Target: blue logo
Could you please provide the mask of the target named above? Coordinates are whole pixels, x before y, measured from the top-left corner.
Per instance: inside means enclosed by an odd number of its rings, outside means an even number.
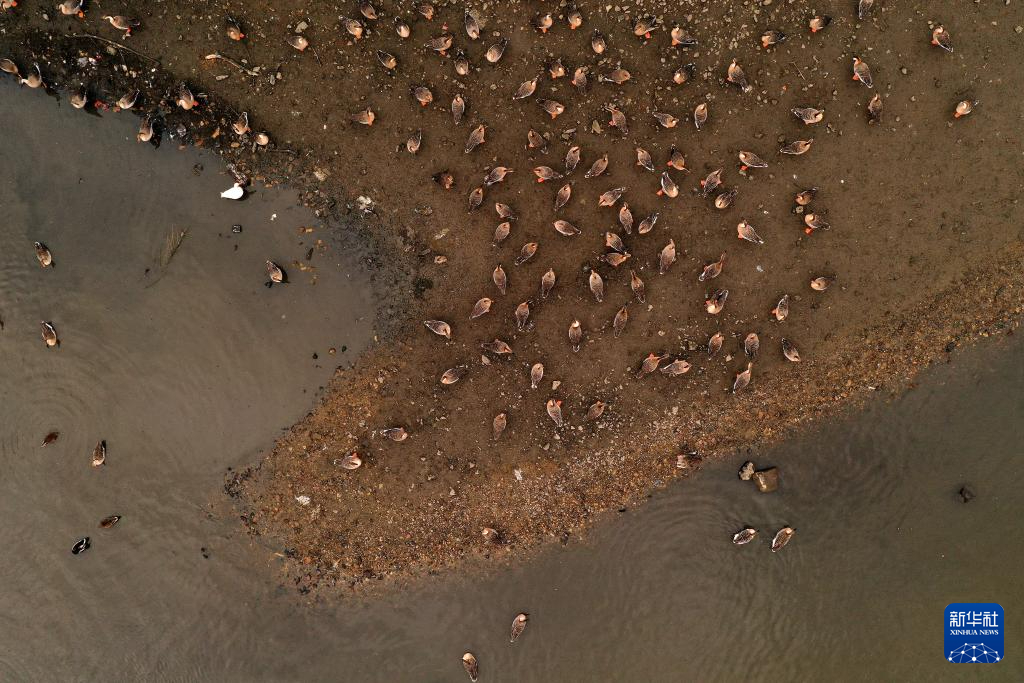
[[[946,660],[953,663],[997,663],[1004,657],[1004,614],[1002,606],[995,603],[952,603],[945,608],[945,636],[944,640]]]

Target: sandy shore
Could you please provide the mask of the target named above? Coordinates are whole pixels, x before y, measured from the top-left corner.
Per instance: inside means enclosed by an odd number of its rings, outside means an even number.
[[[294,184],[306,202],[364,240],[380,272],[382,342],[352,371],[338,374],[323,401],[248,472],[230,474],[226,486],[247,525],[295,559],[282,569],[301,590],[446,568],[467,557],[511,558],[545,540],[577,536],[601,511],[629,505],[708,458],[780,439],[792,429],[864,398],[903,390],[920,367],[942,359],[965,341],[1014,329],[1022,306],[1019,103],[997,96],[1024,85],[1005,45],[1021,46],[1010,7],[945,3],[881,6],[859,23],[846,2],[834,3],[831,26],[812,36],[809,4],[686,4],[668,14],[658,2],[607,11],[581,3],[586,23],[572,32],[558,13],[546,35],[529,26],[534,4],[475,7],[485,27],[475,42],[463,30],[463,5],[440,6],[433,21],[383,2],[362,40],[347,37],[336,16],[355,7],[323,8],[311,15],[292,1],[268,10],[237,5],[124,3],[143,25],[124,41],[92,10],[82,19],[48,16],[28,1],[5,16],[0,52],[26,70],[37,61],[47,81],[111,103],[132,86],[144,90],[139,113],[158,113],[165,145],[183,141],[214,148],[251,179]],[[681,192],[675,200],[656,196],[659,176],[636,166],[636,146],[649,150],[660,174],[673,144],[685,153],[690,173],[670,171]],[[596,207],[600,193],[623,185],[636,222],[656,211],[661,216],[650,234],[624,233],[613,209]],[[738,194],[732,208],[720,211],[691,193],[698,180],[719,167]],[[818,187],[814,208],[833,226],[808,235],[792,210],[795,191]],[[445,24],[472,65],[468,76],[458,76],[452,60],[423,47]],[[637,366],[651,352],[692,363],[686,375],[636,377]],[[751,385],[735,396],[728,392],[735,373],[746,365],[741,342],[752,331],[761,337]],[[491,167],[515,168],[506,181],[488,188],[480,209],[467,214],[467,197]],[[579,144],[582,160],[568,178],[537,185],[530,168],[543,164],[564,173],[566,151]],[[558,57],[569,71],[588,65],[591,83],[584,93],[543,70]],[[508,203],[518,215],[507,240],[494,246],[495,202]],[[631,258],[617,269],[602,260],[606,231],[619,233]],[[274,142],[266,149],[230,131],[240,111]],[[743,65],[753,90],[744,94],[723,79],[733,57]],[[953,54],[928,44],[934,22],[945,22],[956,42]],[[650,13],[664,21],[647,42],[632,35],[635,18]],[[190,113],[174,107],[180,83],[207,97]],[[667,29],[679,22],[699,41],[690,50],[671,46]],[[873,90],[850,79],[853,55],[871,63]],[[824,109],[824,121],[806,127],[788,112],[798,105]],[[723,275],[709,284],[696,276],[723,251],[729,253]],[[760,247],[736,239],[736,223],[748,219],[766,240]],[[799,158],[777,155],[780,144],[814,137],[813,149]],[[707,315],[703,300],[718,287],[731,292],[723,313]],[[514,104],[509,97],[520,83],[543,72],[536,95]],[[740,173],[737,151],[756,151],[770,167]],[[627,136],[607,127],[607,103],[628,114]],[[765,52],[758,37],[769,28],[789,33],[787,42]],[[224,35],[225,14],[239,19],[248,37],[239,44]],[[510,40],[502,61],[490,66],[482,53],[502,36]],[[462,150],[470,130],[483,123],[487,141],[469,155]],[[876,91],[884,100],[881,124],[868,124],[866,104]],[[561,400],[566,425],[558,430],[544,409],[548,399]],[[952,107],[963,98],[981,101],[973,115],[953,121]],[[452,342],[429,333],[425,318],[451,322]],[[518,332],[512,312],[524,300],[531,306],[530,326]],[[659,276],[658,255],[672,239],[678,260]],[[496,337],[513,347],[511,360],[480,350]],[[710,107],[709,123],[698,133],[689,119],[701,101]],[[791,314],[779,324],[769,312],[784,293],[790,296]],[[468,103],[464,120],[456,126],[448,107],[457,92]],[[783,336],[798,345],[802,361],[790,364],[779,351]],[[409,93],[416,84],[429,86],[435,102],[421,108]],[[538,97],[563,102],[566,111],[553,120],[537,104]],[[599,304],[588,289],[590,271],[601,273],[606,294]],[[551,227],[558,217],[575,223],[583,234],[564,238]],[[559,280],[547,299],[539,297],[540,278],[550,267]],[[391,27],[396,12],[412,24],[412,38],[402,41]],[[495,300],[491,313],[470,322],[473,303],[485,296]],[[575,318],[584,330],[580,352],[573,352],[566,332]],[[604,153],[610,158],[607,173],[587,180],[582,175]],[[646,281],[645,303],[633,299],[629,269]],[[625,305],[630,320],[619,338],[612,333],[611,319]],[[556,214],[552,199],[568,179],[573,198]],[[354,449],[365,464],[353,472],[334,464]],[[444,387],[439,376],[456,365],[468,370],[458,383]],[[300,54],[285,42],[301,28],[312,47]],[[703,351],[709,337],[720,330],[726,343],[713,358]],[[617,67],[631,72],[623,85],[596,82]],[[606,36],[609,49],[599,57],[589,47],[594,29]],[[538,243],[537,255],[520,266],[513,262],[526,242]],[[838,278],[826,292],[812,292],[808,281],[822,275]],[[671,73],[694,62],[694,80],[677,86]],[[353,123],[350,116],[368,107],[376,113],[373,127]],[[499,262],[510,281],[503,297],[491,280]],[[608,405],[600,420],[585,421],[586,408],[599,399]],[[654,110],[680,117],[675,129],[658,127]],[[531,127],[546,137],[544,149],[525,149]],[[405,151],[405,140],[419,129],[423,143],[416,156]],[[378,431],[398,425],[410,434],[398,444]],[[397,56],[395,73],[381,67],[376,50]],[[531,390],[530,367],[544,363],[544,381]],[[447,191],[430,178],[450,171],[456,186]],[[496,440],[491,422],[504,412],[509,426]],[[500,546],[482,540],[484,526],[500,531]],[[359,212],[357,197],[373,199],[373,213]]]

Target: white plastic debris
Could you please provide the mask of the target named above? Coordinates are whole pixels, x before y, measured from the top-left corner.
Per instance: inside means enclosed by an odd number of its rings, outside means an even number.
[[[517,481],[523,481],[523,475],[520,469],[516,468],[515,470],[514,468],[514,475]]]
[[[230,188],[222,192],[220,196],[227,199],[238,200],[244,197],[245,193],[244,188],[240,185],[236,183]]]
[[[310,504],[311,500],[309,496],[305,495],[300,495],[295,498],[301,505],[306,506]]]

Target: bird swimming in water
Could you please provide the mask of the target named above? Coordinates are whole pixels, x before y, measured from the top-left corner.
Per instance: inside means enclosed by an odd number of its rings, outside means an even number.
[[[513,643],[517,641],[525,629],[528,619],[528,615],[524,613],[520,613],[515,618],[511,627],[510,642]]]
[[[36,89],[44,86],[44,81],[38,63],[33,63],[34,74],[31,70],[26,76],[20,78],[20,84],[25,85],[32,89]]]
[[[756,537],[757,532],[754,528],[747,527],[733,535],[732,541],[736,545],[743,545],[752,541]]]
[[[475,683],[478,681],[479,673],[479,667],[477,658],[471,652],[466,652],[462,657],[463,666],[471,682]]]
[[[34,242],[34,247],[37,259],[41,267],[44,268],[52,266],[53,260],[50,250],[42,243],[37,241],[38,242]]]
[[[111,528],[115,525],[120,521],[121,517],[120,515],[111,515],[104,518],[99,522],[99,527],[105,529]]]
[[[91,463],[92,467],[99,467],[105,464],[107,452],[107,448],[105,440],[101,440],[96,445],[92,454]]]
[[[265,265],[266,270],[269,281],[266,283],[269,288],[274,284],[279,284],[287,282],[287,277],[285,271],[276,263],[270,260],[266,260]]]
[[[793,528],[787,526],[779,530],[773,539],[771,548],[772,552],[777,552],[787,545],[789,543],[795,532]]]
[[[151,141],[154,135],[154,131],[153,120],[151,116],[147,115],[141,120],[139,130],[136,136],[138,142],[147,142]]]
[[[55,329],[51,322],[43,321],[40,323],[41,327],[41,334],[45,344],[48,347],[55,347],[59,346],[59,339]]]

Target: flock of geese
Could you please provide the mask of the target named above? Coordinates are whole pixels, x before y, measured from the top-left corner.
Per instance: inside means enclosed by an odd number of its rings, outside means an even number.
[[[598,207],[614,209],[623,234],[641,236],[652,232],[660,216],[656,212],[637,220],[626,201],[627,186],[606,189],[597,200]],[[701,180],[694,193],[718,209],[730,208],[738,192],[724,185],[725,168],[718,168]],[[466,52],[455,46],[454,36],[446,25],[425,44],[426,49],[451,58],[457,75],[467,76],[472,69]],[[658,371],[669,376],[685,375],[692,367],[686,359],[651,353],[639,364],[638,378]],[[542,76],[538,75],[521,83],[509,95],[514,102],[532,99],[553,120],[565,112],[566,104],[535,96]],[[688,172],[684,153],[672,146],[659,177],[659,197],[676,198],[681,190],[670,171]],[[793,201],[808,234],[830,228],[822,214],[811,206],[817,191],[812,187],[796,194]],[[365,0],[357,5],[361,18],[341,17],[343,30],[356,42],[381,20],[375,5]],[[470,191],[466,205],[471,212],[481,208],[486,194],[515,171],[498,164],[489,169],[481,184]],[[538,183],[565,180],[581,162],[581,148],[573,144],[566,155],[562,171],[543,164],[532,169]],[[569,71],[558,58],[545,66],[550,79],[565,78],[582,93],[594,76],[586,65]],[[733,393],[748,387],[760,345],[757,333],[749,333],[742,344],[748,361],[732,380]],[[602,261],[615,270],[628,263],[631,256],[620,233],[607,231]],[[19,83],[32,89],[46,86],[38,63],[23,73],[11,59],[0,59],[0,71],[14,76]],[[498,201],[494,206],[500,222],[492,235],[495,245],[509,237],[516,215],[509,205]],[[232,125],[233,133],[262,147],[271,144],[268,134],[250,129],[248,113],[243,112]],[[740,63],[734,58],[726,68],[724,81],[744,93],[753,90]],[[652,17],[640,17],[631,30],[636,39],[649,42],[663,25]],[[92,100],[94,107],[128,111],[139,105],[140,91],[132,90],[108,105],[99,99]],[[607,104],[608,125],[624,137],[630,131],[627,113],[614,104]],[[865,60],[855,55],[852,62],[852,79],[871,89],[874,85],[871,69]],[[707,314],[718,315],[724,310],[730,291],[715,288],[704,301]],[[102,18],[127,39],[141,22],[131,17],[108,15]],[[792,115],[809,127],[823,122],[825,111],[810,106],[793,108]],[[697,40],[678,24],[666,32],[672,45],[684,49],[697,45]],[[765,244],[754,225],[744,219],[735,226],[739,240],[754,245]],[[470,41],[480,40],[483,28],[476,12],[466,9],[463,28]],[[670,239],[658,255],[658,273],[665,275],[676,260],[676,244]],[[697,280],[710,283],[724,271],[727,253],[705,265]],[[737,155],[741,171],[768,167],[768,163],[753,151],[743,150]],[[464,150],[467,155],[486,143],[487,127],[481,123],[470,131]],[[572,31],[581,28],[586,21],[580,8],[571,3],[560,16]],[[501,61],[510,41],[503,37],[483,51],[483,58],[492,65]],[[576,318],[567,325],[567,339],[573,351],[579,351],[586,331]],[[621,85],[633,77],[621,66],[596,76],[597,82]],[[797,156],[811,151],[814,137],[785,143],[778,153]],[[66,0],[57,6],[62,15],[85,19],[85,0]],[[184,83],[173,96],[174,104],[187,112],[199,103]],[[636,146],[636,166],[643,171],[658,173],[658,165],[646,148]],[[760,47],[767,50],[788,40],[786,33],[773,28],[760,35]],[[137,137],[140,142],[152,141],[157,113],[143,115]],[[553,207],[555,215],[570,202],[574,185],[566,181],[555,194]],[[588,284],[596,303],[605,297],[605,281],[595,269],[590,272]],[[560,236],[575,237],[583,231],[567,219],[557,217],[551,225]],[[513,354],[512,345],[498,338],[482,345],[483,350],[498,357]],[[946,51],[954,50],[949,33],[942,25],[932,30],[931,43]],[[514,314],[517,330],[526,329],[531,317],[530,300],[518,304]],[[582,174],[585,179],[599,178],[608,170],[608,154],[602,155]],[[423,108],[435,101],[428,85],[414,85],[410,96]],[[633,297],[644,304],[647,284],[630,268],[629,281]],[[484,295],[471,307],[469,321],[489,314],[495,301]],[[546,299],[557,283],[556,272],[549,268],[540,278],[539,297]],[[450,340],[453,326],[445,320],[428,320],[423,323],[434,334]],[[269,286],[288,281],[285,271],[269,259],[265,265]],[[61,344],[53,322],[41,321],[41,335],[47,348]],[[225,18],[225,34],[233,41],[247,39],[241,21]],[[543,35],[555,27],[556,15],[544,12],[533,19],[533,26]],[[672,72],[671,80],[681,86],[695,77],[695,67],[688,63]],[[550,398],[545,411],[557,427],[563,427],[562,401]],[[692,125],[699,131],[709,119],[708,103],[702,102],[692,112]],[[507,292],[508,277],[500,263],[492,272],[492,282],[501,296]],[[881,120],[883,100],[876,92],[866,107],[869,122]],[[684,121],[666,112],[651,112],[657,125],[670,130]],[[439,381],[445,385],[455,384],[466,374],[465,365],[444,370]],[[399,69],[398,56],[378,49],[374,55],[385,70]],[[395,16],[392,27],[403,42],[412,36],[409,19]],[[368,107],[350,117],[355,124],[373,126],[379,115]],[[467,111],[464,97],[455,94],[449,111],[458,125]],[[297,32],[283,39],[298,52],[313,48],[308,38]],[[73,107],[81,110],[91,103],[84,84],[68,98]],[[607,37],[595,29],[589,44],[594,53],[601,56],[609,46]],[[790,297],[785,294],[770,312],[778,323],[789,315]],[[536,256],[538,242],[527,242],[513,262],[520,266]],[[527,149],[544,151],[548,140],[531,128],[527,134]],[[832,18],[820,14],[809,18],[807,26],[812,33],[828,29]],[[630,314],[624,305],[612,319],[613,334],[622,334]],[[801,361],[795,343],[783,337],[780,351],[789,362]],[[771,550],[778,551],[791,540],[794,530],[786,526],[775,535]],[[53,256],[43,243],[34,243],[40,267],[53,267]],[[475,656],[467,651],[462,660],[470,679],[476,681],[480,667]],[[515,642],[524,631],[528,616],[523,612],[514,618],[510,641]],[[407,153],[417,154],[422,144],[422,131],[416,131],[403,144]],[[403,426],[379,430],[383,437],[400,442],[409,436]],[[544,375],[544,365],[535,362],[530,371],[530,386],[537,389]],[[720,351],[725,338],[719,331],[705,345],[709,357]],[[586,420],[600,419],[607,404],[597,400],[586,410]],[[435,8],[429,3],[419,3],[415,9],[426,23],[435,19]],[[433,177],[445,190],[455,187],[453,174],[443,170]],[[957,103],[953,115],[957,118],[970,114],[977,102],[966,100]],[[493,435],[497,439],[507,426],[507,415],[501,412],[493,419]],[[834,278],[820,275],[810,281],[811,290],[824,292]],[[751,542],[757,532],[747,527],[733,536],[737,546]],[[856,13],[863,20],[873,11],[874,0],[859,0]],[[102,466],[106,456],[106,443],[99,442],[93,455],[92,466]],[[347,469],[357,469],[363,460],[354,452],[341,463]],[[483,528],[483,537],[492,542],[500,539],[496,529]],[[6,11],[18,5],[15,0],[0,0],[0,10]],[[89,547],[88,537],[75,544],[76,555]],[[110,527],[121,518],[115,515],[102,520],[101,526]],[[56,431],[45,438],[44,446],[58,439]]]

